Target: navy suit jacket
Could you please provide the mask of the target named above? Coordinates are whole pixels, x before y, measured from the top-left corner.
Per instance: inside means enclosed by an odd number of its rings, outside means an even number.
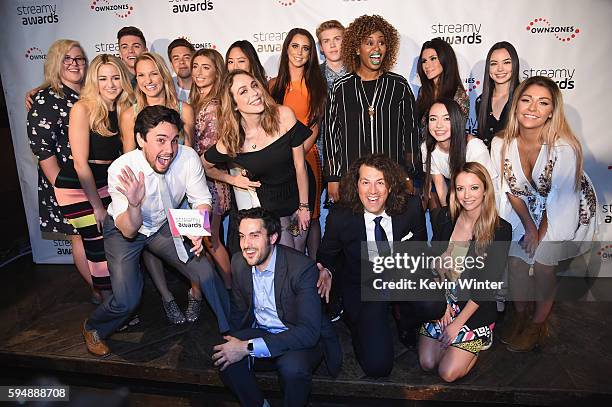
[[[313,261],[301,253],[291,248],[276,244],[276,263],[274,273],[274,282],[275,300],[278,317],[288,329],[276,334],[264,333],[262,337],[271,353],[271,357],[277,357],[289,351],[314,347],[321,340],[328,370],[333,377],[339,373],[342,359],[342,354],[338,338],[330,322],[322,313],[321,299],[317,292],[318,269]],[[253,290],[252,269],[239,252],[234,255],[231,262],[233,282],[231,301],[230,322],[232,333],[253,328],[255,323],[255,317],[253,305]]]
[[[330,211],[326,220],[325,233],[317,253],[317,261],[331,270],[335,271],[334,278],[342,278],[343,297],[348,297],[360,296],[361,272],[361,243],[367,241],[364,213],[355,213],[349,208],[336,205]],[[427,241],[427,233],[424,214],[419,197],[410,197],[403,212],[399,215],[391,216],[392,222],[393,237],[395,241],[399,241],[408,234],[413,233],[409,241]],[[340,270],[335,267],[342,256],[344,260],[343,265]],[[360,298],[350,298],[355,301]]]

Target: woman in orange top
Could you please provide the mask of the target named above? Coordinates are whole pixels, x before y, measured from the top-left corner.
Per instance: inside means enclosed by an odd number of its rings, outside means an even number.
[[[277,103],[290,107],[294,112],[298,120],[311,128],[312,134],[304,143],[309,172],[309,185],[312,220],[307,243],[308,255],[314,259],[321,239],[321,231],[319,222],[320,200],[322,189],[322,178],[321,163],[316,143],[319,132],[318,124],[323,116],[327,94],[326,82],[319,67],[314,38],[307,30],[300,28],[290,30],[283,44],[278,76],[270,81],[270,93]]]

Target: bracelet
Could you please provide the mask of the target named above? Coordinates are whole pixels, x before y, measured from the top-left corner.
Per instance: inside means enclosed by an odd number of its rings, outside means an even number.
[[[309,211],[311,210],[307,207],[299,207],[298,210],[299,211],[306,210],[304,211]]]
[[[297,207],[302,208],[309,208],[309,204],[307,203],[299,203],[299,206]]]

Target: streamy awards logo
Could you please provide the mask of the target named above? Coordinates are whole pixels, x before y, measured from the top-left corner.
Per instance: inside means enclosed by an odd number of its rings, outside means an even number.
[[[525,69],[522,72],[522,80],[534,76],[545,76],[555,81],[561,90],[573,90],[575,87],[575,80],[576,68],[569,66],[567,67],[548,67]]]
[[[432,24],[431,29],[431,33],[436,37],[442,39],[451,45],[458,44],[482,44],[482,33],[481,35],[482,24],[478,23],[457,23],[445,24],[439,23],[437,24]]]
[[[26,5],[21,5],[16,7],[16,12],[24,26],[33,25],[54,24],[59,22],[59,18],[57,12],[57,4],[53,3],[42,3],[44,4]]]
[[[195,13],[209,11],[213,10],[214,5],[212,0],[208,0],[203,1],[201,0],[168,0],[168,2],[171,7],[171,11],[176,14],[181,13]]]
[[[90,7],[94,12],[105,13],[113,13],[117,17],[123,19],[129,17],[134,11],[134,7],[129,1],[119,0],[95,0],[91,2]]]
[[[25,58],[30,61],[44,61],[46,58],[46,54],[39,48],[35,46],[27,49],[25,53]]]
[[[276,53],[281,52],[283,43],[286,36],[287,36],[288,32],[260,32],[252,34],[252,42],[258,53]]]
[[[580,33],[580,29],[572,25],[561,26],[552,24],[547,18],[540,17],[534,19],[527,24],[526,29],[529,33],[536,35],[548,35],[553,37],[562,42],[569,42],[575,39]]]

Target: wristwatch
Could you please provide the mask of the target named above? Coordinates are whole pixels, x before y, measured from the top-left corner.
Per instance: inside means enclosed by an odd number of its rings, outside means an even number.
[[[254,351],[254,347],[253,340],[248,340],[247,345],[247,349],[250,355],[252,356]]]

